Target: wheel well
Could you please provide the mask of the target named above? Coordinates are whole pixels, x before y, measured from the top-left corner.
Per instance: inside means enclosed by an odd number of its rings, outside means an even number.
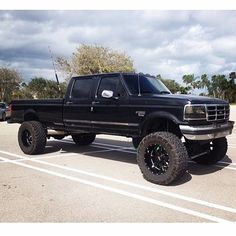
[[[38,121],[39,120],[37,115],[35,113],[31,112],[30,113],[26,113],[24,116],[24,121]]]
[[[151,133],[159,131],[164,131],[169,132],[174,134],[180,138],[182,137],[182,134],[180,130],[178,125],[171,120],[170,119],[162,118],[155,118],[148,122],[144,131],[144,136]]]

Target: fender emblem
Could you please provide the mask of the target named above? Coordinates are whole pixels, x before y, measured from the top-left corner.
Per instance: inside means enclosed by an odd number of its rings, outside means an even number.
[[[144,111],[136,111],[136,114],[140,117],[144,117],[146,112]]]

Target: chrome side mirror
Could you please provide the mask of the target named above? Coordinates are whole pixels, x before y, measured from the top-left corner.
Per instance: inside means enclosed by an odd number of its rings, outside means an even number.
[[[102,97],[105,98],[112,98],[113,96],[113,91],[109,90],[103,90],[102,93]]]

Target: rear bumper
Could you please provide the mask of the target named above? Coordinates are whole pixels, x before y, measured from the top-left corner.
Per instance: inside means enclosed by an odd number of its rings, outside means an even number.
[[[195,126],[181,125],[179,126],[181,131],[185,138],[186,138],[190,140],[210,140],[218,138],[224,137],[231,134],[233,129],[234,123],[233,121],[227,121],[229,122],[222,123],[218,123],[209,125]]]

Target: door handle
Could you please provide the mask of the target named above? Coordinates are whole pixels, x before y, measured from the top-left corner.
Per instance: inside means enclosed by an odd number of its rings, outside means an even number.
[[[93,105],[101,103],[98,101],[93,101],[92,104]]]
[[[67,101],[66,104],[69,105],[69,104],[73,104],[73,102],[71,101]]]

